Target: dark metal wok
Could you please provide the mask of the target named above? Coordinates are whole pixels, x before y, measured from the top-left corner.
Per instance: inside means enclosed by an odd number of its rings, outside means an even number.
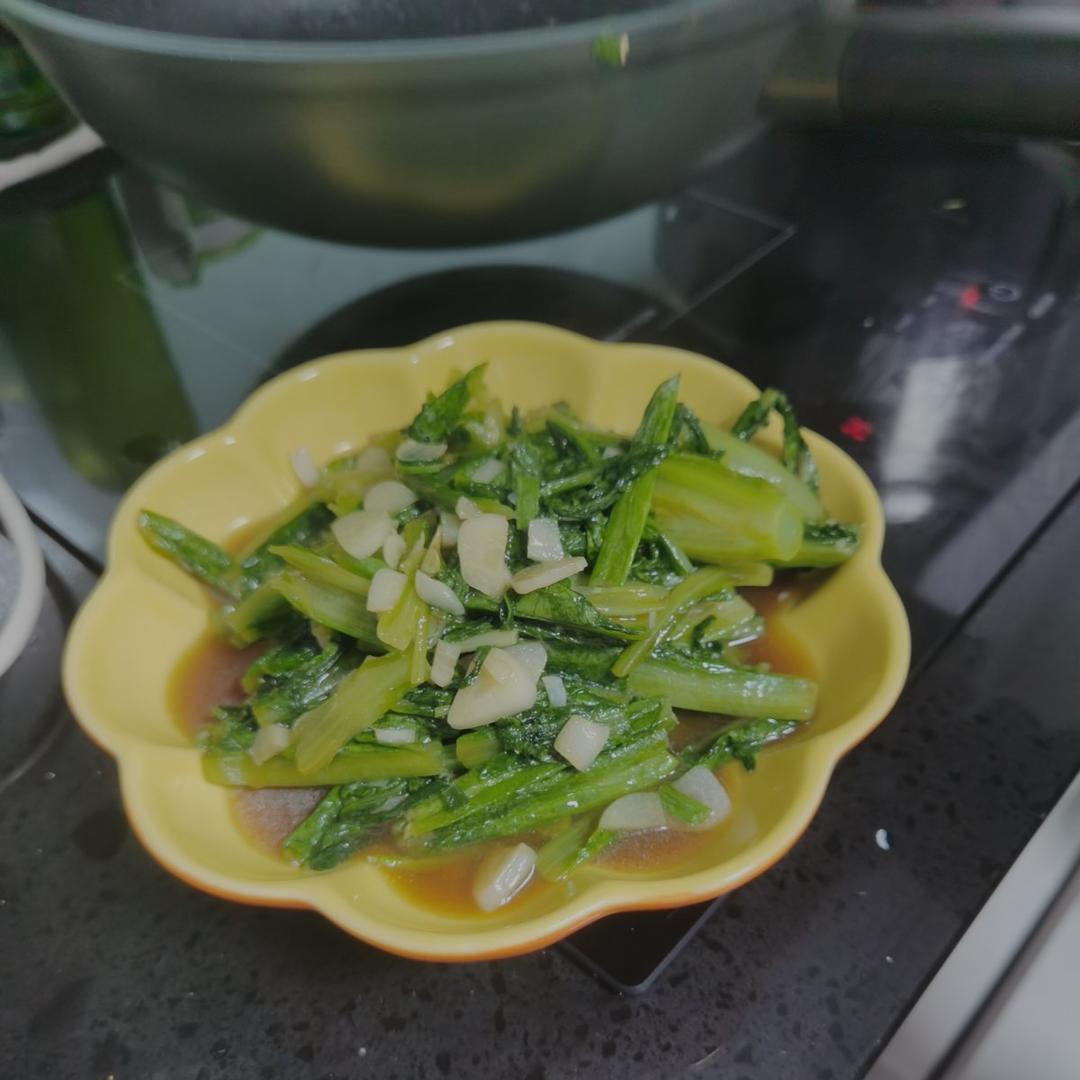
[[[826,21],[813,0],[322,0],[0,0],[0,11],[73,106],[112,145],[166,181],[251,219],[335,240],[426,246],[492,242],[562,229],[608,216],[685,185],[769,116],[803,120],[901,121],[1068,136],[1080,136],[1080,21],[1066,14],[875,17],[839,24]]]

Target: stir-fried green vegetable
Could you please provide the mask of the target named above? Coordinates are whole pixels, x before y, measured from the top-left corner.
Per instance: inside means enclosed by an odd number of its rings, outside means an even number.
[[[489,841],[527,838],[487,867],[481,907],[508,900],[531,874],[560,881],[638,829],[712,829],[731,806],[713,771],[731,761],[752,769],[757,752],[811,720],[818,690],[811,680],[752,661],[767,624],[743,589],[770,585],[777,570],[836,567],[857,550],[858,528],[828,520],[820,499],[817,469],[786,396],[770,389],[744,410],[730,431],[700,420],[679,398],[677,377],[658,387],[632,437],[594,428],[562,404],[510,417],[487,393],[479,366],[424,403],[409,427],[324,465],[308,494],[237,556],[168,518],[145,510],[137,524],[149,545],[211,588],[222,602],[216,624],[232,644],[266,643],[242,677],[245,704],[218,708],[200,737],[205,776],[213,783],[241,787],[326,788],[314,810],[283,842],[284,855],[306,868],[327,870],[379,838],[396,842],[401,854],[378,856],[389,864],[436,865],[451,852]],[[775,410],[784,422],[779,459],[751,440]],[[702,714],[688,739],[673,708]]]
[[[138,527],[142,536],[152,548],[171,559],[202,583],[225,595],[234,595],[237,589],[236,565],[232,556],[211,541],[193,532],[175,520],[153,512],[144,510],[138,516]]]
[[[592,571],[592,581],[596,584],[620,585],[628,578],[646,524],[652,501],[656,475],[654,468],[650,468],[634,478],[615,504],[605,527],[602,544]],[[630,451],[646,451],[651,448],[666,448],[677,403],[678,379],[673,376],[658,388],[648,405],[638,431],[631,442]]]

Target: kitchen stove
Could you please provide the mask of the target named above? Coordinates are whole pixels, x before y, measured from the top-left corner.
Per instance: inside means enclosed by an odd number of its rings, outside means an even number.
[[[403,344],[459,323],[488,318],[537,318],[609,340],[650,340],[697,349],[789,391],[805,423],[845,446],[879,487],[889,523],[884,561],[912,617],[913,677],[896,713],[839,772],[817,825],[781,866],[731,899],[676,912],[616,915],[578,933],[556,957],[507,962],[477,994],[503,1010],[507,978],[521,995],[567,954],[622,992],[649,990],[673,1008],[687,977],[701,994],[715,992],[705,973],[717,963],[770,1004],[774,1033],[746,1018],[763,1005],[720,979],[721,1008],[741,1023],[689,1035],[702,1075],[856,1077],[1080,765],[1080,721],[1034,700],[1020,716],[993,703],[982,711],[949,694],[945,672],[976,670],[1022,623],[1038,633],[1040,614],[1015,599],[1011,624],[993,605],[1075,519],[1080,466],[1080,169],[1070,152],[1042,145],[820,132],[763,135],[695,190],[577,233],[498,248],[448,252],[391,252],[332,246],[237,223],[101,157],[34,193],[18,189],[0,197],[0,466],[41,523],[92,568],[104,559],[107,519],[123,487],[162,451],[224,419],[257,383],[296,362],[339,349]],[[413,965],[372,954],[303,915],[229,910],[202,898],[181,903],[203,914],[216,957],[234,948],[213,926],[248,926],[274,969],[272,926],[295,936],[347,986],[330,953],[350,953],[380,976],[418,984]],[[648,1049],[620,1026],[624,1008],[590,996],[602,1039],[581,1034],[581,1052],[546,1075],[652,1077],[674,1035],[657,1026]],[[11,681],[0,684],[0,714],[24,714],[36,735],[0,765],[10,791],[64,769],[78,735],[44,750],[54,708]],[[836,998],[884,979],[869,941],[898,917],[919,940],[858,1022]],[[836,935],[854,919],[864,934],[850,954],[830,938],[837,968],[800,936],[800,926],[754,922],[754,911],[785,911],[787,892],[803,896],[799,918],[828,917]],[[205,1019],[205,1062],[230,1076],[293,1075],[271,1054],[261,1074],[229,1055],[262,1053],[244,1037],[211,1039],[209,1018],[233,991],[207,988]],[[949,828],[978,829],[967,817],[995,797],[994,776],[1016,801],[1011,819],[971,841],[979,859],[949,859]],[[141,1028],[122,1018],[103,1022],[102,1076]],[[415,1075],[382,987],[366,984],[348,993],[376,995],[405,1076]],[[830,973],[796,1034],[787,1010],[822,969]],[[911,872],[903,881],[871,838],[886,823],[893,837]],[[35,1000],[46,1033],[69,1021],[43,987]],[[335,1042],[325,1066],[342,1076],[357,1064]],[[147,1006],[164,1031],[187,1004]],[[776,1040],[795,1047],[783,1070],[763,1057]],[[851,913],[869,894],[880,906],[869,924]],[[997,700],[1015,700],[999,655]],[[444,1069],[431,1041],[437,1075],[466,1066],[465,1048]],[[932,713],[953,715],[956,732],[939,736]],[[131,1075],[154,1075],[145,1046]],[[150,893],[184,894],[154,878]],[[0,835],[26,828],[0,816]],[[754,974],[773,964],[780,984]],[[190,1072],[203,1061],[185,1042]],[[424,993],[441,995],[438,969]],[[952,896],[946,919],[935,889]],[[316,1052],[300,1034],[294,1053]],[[148,858],[123,849],[145,871]],[[865,865],[852,855],[866,839]]]

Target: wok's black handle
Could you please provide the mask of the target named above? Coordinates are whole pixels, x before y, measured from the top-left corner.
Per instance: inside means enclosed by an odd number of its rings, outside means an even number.
[[[763,107],[779,119],[807,122],[850,122],[915,124],[1072,139],[1080,138],[1080,13],[1045,10],[980,13],[871,14],[846,22],[821,21],[810,24],[796,34],[764,90]]]

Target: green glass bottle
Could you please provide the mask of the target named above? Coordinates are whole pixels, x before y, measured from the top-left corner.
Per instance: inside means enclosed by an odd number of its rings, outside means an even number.
[[[0,159],[11,158],[44,145],[75,125],[75,118],[11,32],[0,23]]]
[[[159,456],[195,435],[198,427],[150,301],[143,290],[124,221],[109,185],[100,181],[93,189],[62,204],[9,216],[0,213],[0,351],[6,351],[67,459],[83,477],[104,488],[122,489]]]

